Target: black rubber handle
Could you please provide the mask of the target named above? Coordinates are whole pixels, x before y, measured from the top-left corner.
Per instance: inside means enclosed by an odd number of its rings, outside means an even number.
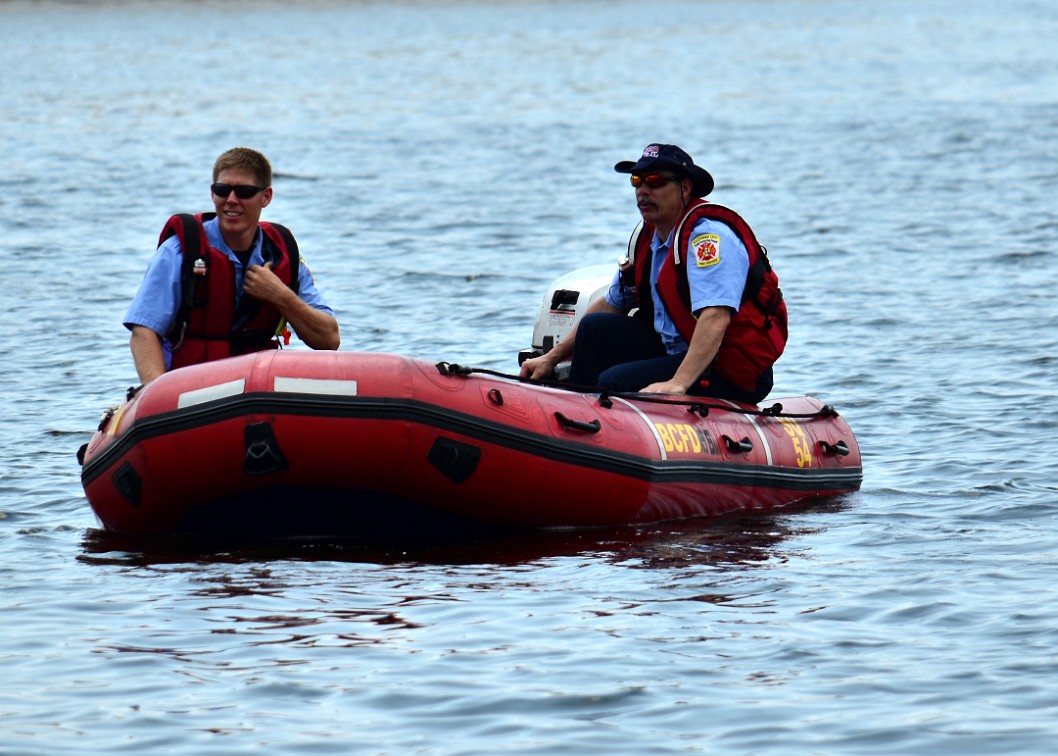
[[[753,449],[753,445],[748,437],[744,437],[741,441],[737,441],[723,434],[722,438],[728,450],[734,452],[747,453]]]
[[[560,412],[555,412],[555,416],[561,426],[566,429],[580,431],[588,433],[597,433],[601,428],[601,422],[597,419],[587,422],[575,420],[566,417]]]
[[[850,451],[846,443],[842,440],[838,440],[835,444],[831,444],[826,441],[820,441],[820,446],[825,454],[831,456],[835,455],[840,456],[847,456],[850,452]]]

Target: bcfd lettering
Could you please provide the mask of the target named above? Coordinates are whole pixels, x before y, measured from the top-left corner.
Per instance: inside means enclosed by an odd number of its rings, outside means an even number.
[[[812,466],[812,461],[811,446],[803,429],[800,424],[788,418],[779,418],[788,436],[790,437],[798,467],[808,467]]]
[[[702,453],[702,442],[697,431],[693,426],[682,423],[655,423],[655,426],[667,452]]]

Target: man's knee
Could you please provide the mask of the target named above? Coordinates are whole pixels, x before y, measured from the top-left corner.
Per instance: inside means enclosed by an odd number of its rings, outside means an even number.
[[[579,323],[577,331],[577,338],[597,336],[606,336],[623,329],[628,318],[614,313],[598,312],[585,315]]]
[[[623,363],[609,368],[600,373],[597,383],[599,387],[612,391],[625,392],[634,392],[643,387],[638,385],[631,374],[630,363]]]

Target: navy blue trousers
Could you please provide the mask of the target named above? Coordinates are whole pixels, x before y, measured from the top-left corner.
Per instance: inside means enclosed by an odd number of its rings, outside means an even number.
[[[657,335],[639,318],[610,313],[593,313],[584,317],[578,325],[570,374],[570,383],[583,386],[595,386],[616,392],[636,392],[653,383],[670,380],[682,362],[684,354],[668,355],[664,350]],[[755,404],[764,399],[771,390],[773,382],[773,371],[769,368],[753,392],[747,392],[706,371],[699,380],[709,381],[705,389],[697,383],[687,392],[694,395],[729,399]]]

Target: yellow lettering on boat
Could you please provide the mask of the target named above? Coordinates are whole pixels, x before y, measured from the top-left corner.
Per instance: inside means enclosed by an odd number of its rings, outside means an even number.
[[[680,423],[655,423],[655,426],[667,452],[687,452],[702,453],[701,439],[694,427],[688,424]]]
[[[787,434],[790,438],[796,457],[795,457],[798,467],[811,467],[813,460],[811,450],[811,446],[803,429],[799,423],[794,420],[787,418],[779,418]]]
[[[671,437],[665,425],[661,423],[655,423],[655,426],[664,445],[665,450],[669,452],[673,451],[674,447]]]

